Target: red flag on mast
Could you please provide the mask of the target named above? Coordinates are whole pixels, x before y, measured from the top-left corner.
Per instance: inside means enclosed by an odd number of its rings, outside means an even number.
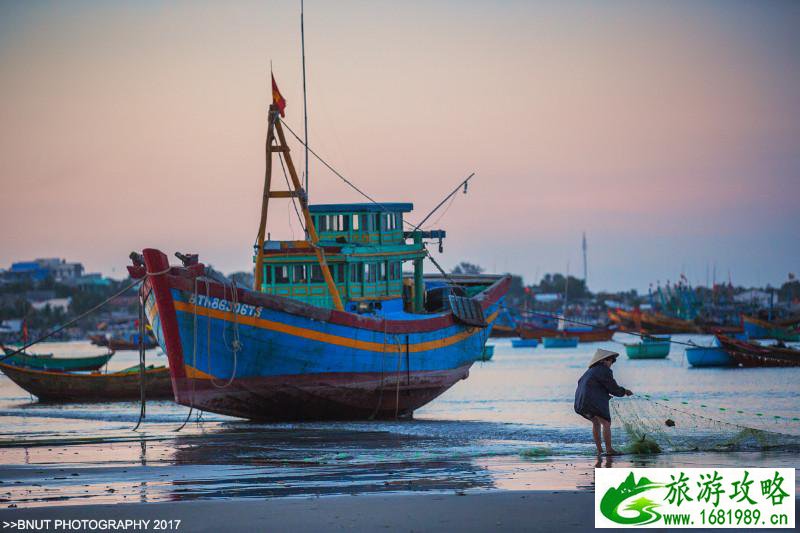
[[[273,102],[277,107],[280,113],[281,117],[285,117],[286,100],[281,94],[278,88],[273,74],[271,74],[272,92]]]

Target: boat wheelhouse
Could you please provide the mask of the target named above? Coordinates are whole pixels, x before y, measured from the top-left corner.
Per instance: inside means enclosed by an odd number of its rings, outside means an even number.
[[[423,312],[424,297],[415,302],[414,295],[424,296],[422,262],[427,253],[422,242],[424,238],[444,239],[445,231],[403,231],[404,215],[413,209],[412,203],[358,203],[344,204],[312,205],[308,209],[319,237],[317,246],[322,248],[333,282],[346,311],[357,313],[372,312]],[[335,303],[313,246],[307,241],[281,241],[265,240],[264,245],[259,290],[264,293],[295,299],[318,307],[335,308]],[[404,284],[403,263],[412,263],[415,275]],[[258,251],[256,247],[254,263],[258,264]]]

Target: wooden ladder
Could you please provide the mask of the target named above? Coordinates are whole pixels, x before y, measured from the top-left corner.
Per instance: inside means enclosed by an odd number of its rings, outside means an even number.
[[[325,258],[324,250],[318,245],[319,238],[308,208],[307,196],[301,185],[290,154],[290,149],[287,143],[281,123],[277,106],[273,103],[269,109],[269,123],[265,146],[266,165],[264,187],[258,236],[258,249],[255,268],[255,290],[260,291],[263,281],[263,264],[264,246],[268,209],[270,198],[297,198],[299,202],[305,222],[308,240],[314,250],[325,281],[336,309],[342,311],[343,307],[342,301]],[[274,152],[282,153],[291,178],[290,191],[271,190],[272,164],[272,156]],[[273,144],[276,140],[276,132],[278,144]]]

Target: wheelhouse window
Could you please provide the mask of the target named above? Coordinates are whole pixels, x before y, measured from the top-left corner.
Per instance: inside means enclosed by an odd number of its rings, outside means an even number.
[[[294,283],[307,283],[308,279],[307,270],[307,265],[302,264],[300,265],[293,265],[293,279]]]
[[[385,215],[384,214],[384,219],[385,229],[388,231],[392,231],[398,229],[398,214],[394,213],[390,213]]]
[[[367,282],[373,283],[377,281],[378,265],[375,263],[366,263],[367,271]]]
[[[320,283],[324,282],[324,277],[321,268],[319,264],[313,264],[311,267],[311,283]]]
[[[278,265],[274,267],[275,273],[275,282],[280,284],[284,284],[289,283],[289,267],[286,265]]]
[[[390,262],[389,265],[390,275],[390,279],[394,280],[401,279],[402,275],[401,273],[402,263],[400,262]]]
[[[352,227],[353,231],[359,231],[360,229],[360,219],[359,215],[355,214],[356,215],[352,215]]]
[[[379,281],[386,281],[387,279],[387,263],[382,261],[379,265]]]
[[[264,282],[266,285],[270,285],[272,281],[272,266],[268,265],[264,265]]]
[[[359,283],[363,281],[363,270],[364,266],[363,263],[354,263],[350,265],[350,281],[353,282],[359,282]]]

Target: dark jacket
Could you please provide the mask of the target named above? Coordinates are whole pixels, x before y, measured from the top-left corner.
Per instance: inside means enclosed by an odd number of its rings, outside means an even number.
[[[610,395],[621,397],[625,395],[626,389],[618,385],[614,379],[612,370],[603,364],[597,364],[587,370],[579,380],[575,395],[575,401],[574,406],[575,412],[589,419],[598,416],[611,421],[609,405]]]

